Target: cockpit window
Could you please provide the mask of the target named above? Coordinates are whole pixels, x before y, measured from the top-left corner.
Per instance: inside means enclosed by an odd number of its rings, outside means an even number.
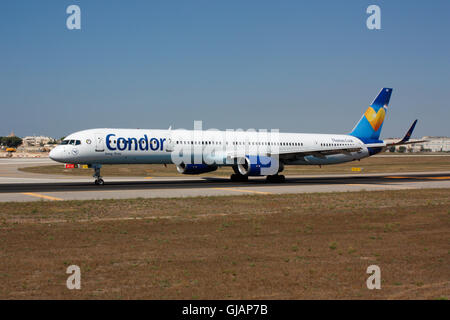
[[[64,140],[59,144],[64,145],[81,145],[81,140]]]

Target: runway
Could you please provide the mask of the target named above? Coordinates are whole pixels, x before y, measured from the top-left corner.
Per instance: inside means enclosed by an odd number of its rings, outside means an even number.
[[[248,182],[232,182],[226,177],[187,176],[156,178],[116,177],[105,177],[106,184],[102,186],[94,185],[92,177],[54,176],[38,174],[33,174],[17,171],[18,167],[28,165],[50,164],[55,163],[48,159],[0,159],[0,202],[11,201],[47,201],[75,200],[111,199],[166,197],[183,197],[255,194],[266,195],[288,193],[335,192],[370,190],[394,190],[428,188],[450,188],[450,171],[442,172],[396,173],[328,175],[286,176],[286,183],[267,183],[264,178],[256,177],[251,177]]]

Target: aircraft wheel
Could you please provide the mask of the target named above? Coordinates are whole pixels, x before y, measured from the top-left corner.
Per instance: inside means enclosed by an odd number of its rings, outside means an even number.
[[[98,179],[96,179],[95,182],[96,185],[104,185],[104,180],[100,178]]]

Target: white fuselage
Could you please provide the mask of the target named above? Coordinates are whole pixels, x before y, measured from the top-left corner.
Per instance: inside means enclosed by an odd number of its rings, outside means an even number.
[[[321,156],[317,156],[313,154],[284,160],[284,164],[313,165],[321,165],[341,163],[368,157],[369,151],[365,144],[359,139],[351,135],[325,134],[283,133],[270,134],[265,132],[233,131],[160,130],[134,129],[91,129],[74,133],[65,138],[62,144],[53,149],[50,156],[53,160],[65,163],[84,164],[167,164],[174,163],[174,152],[179,156],[185,156],[189,154],[192,160],[201,159],[214,162],[219,165],[233,165],[227,160],[232,155],[240,154],[245,155],[263,151],[270,154],[283,153],[297,153],[322,150],[350,148],[358,148],[358,151]]]

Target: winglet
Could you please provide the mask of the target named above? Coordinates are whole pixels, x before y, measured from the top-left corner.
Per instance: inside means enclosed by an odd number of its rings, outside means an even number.
[[[403,138],[403,139],[399,142],[402,143],[409,141],[410,138],[412,134],[418,120],[416,119],[411,126]]]
[[[413,144],[425,142],[429,141],[427,140],[421,140],[409,141],[410,138],[412,134],[418,120],[416,119],[411,126],[405,135],[400,141],[391,143],[387,143],[386,146],[392,146],[409,144]]]

